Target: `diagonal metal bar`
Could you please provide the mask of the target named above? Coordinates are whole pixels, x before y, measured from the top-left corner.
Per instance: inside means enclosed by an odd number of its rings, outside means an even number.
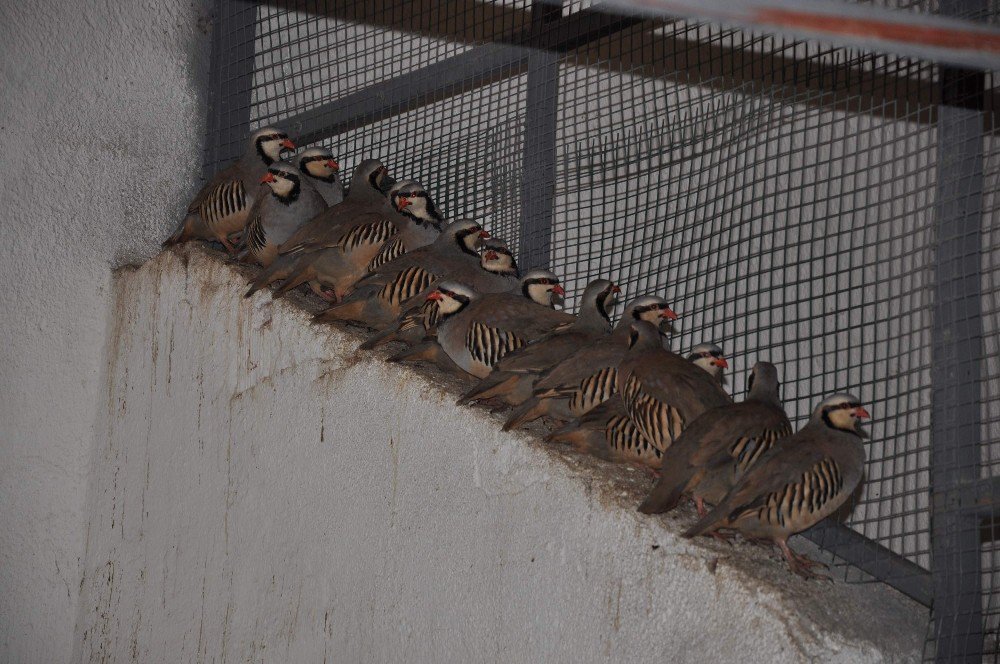
[[[312,143],[407,111],[522,72],[526,68],[530,52],[528,48],[490,44],[466,52],[427,66],[418,71],[382,82],[282,121],[282,126],[294,134],[300,143]]]
[[[932,605],[933,593],[931,574],[923,568],[838,522],[827,519],[801,534],[819,546],[878,580],[887,583],[912,599],[928,607]]]
[[[552,53],[567,52],[639,23],[642,19],[586,10],[563,18],[540,11],[535,14],[548,18],[519,33],[497,35],[497,43],[486,44],[394,79],[375,84],[357,92],[289,118],[280,123],[303,143],[311,143],[501,80],[528,72],[534,62],[534,71],[538,72],[540,59],[548,63],[550,79],[557,59]]]

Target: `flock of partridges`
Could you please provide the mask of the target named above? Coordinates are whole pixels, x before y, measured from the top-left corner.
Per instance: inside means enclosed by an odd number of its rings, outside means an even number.
[[[190,204],[187,215],[165,245],[196,239],[220,242],[231,254],[265,268],[252,282],[246,296],[278,283],[274,297],[304,285],[332,304],[315,319],[364,325],[377,331],[361,348],[393,343],[405,346],[391,360],[433,362],[445,369],[481,379],[458,400],[513,408],[503,428],[517,428],[542,417],[554,427],[545,440],[567,444],[607,460],[643,465],[660,477],[639,510],[648,513],[668,512],[686,495],[694,501],[701,518],[684,534],[726,537],[726,530],[778,545],[793,571],[803,576],[827,578],[812,569],[819,564],[790,550],[786,540],[836,511],[857,487],[865,463],[860,420],[870,416],[855,397],[838,393],[817,404],[807,424],[794,434],[780,401],[778,369],[761,360],[751,370],[746,398],[736,404],[721,386],[727,361],[719,347],[709,343],[696,346],[684,358],[668,350],[664,331],[677,316],[662,297],[647,294],[628,301],[617,325],[612,326],[608,313],[621,291],[611,280],[595,279],[584,289],[576,316],[555,309],[564,292],[555,273],[538,269],[520,273],[510,250],[473,220],[443,221],[426,189],[414,181],[394,182],[378,159],[360,162],[345,196],[334,156],[325,148],[311,148],[283,161],[282,153],[296,148],[285,133],[269,126],[253,133],[243,157],[209,181]]]

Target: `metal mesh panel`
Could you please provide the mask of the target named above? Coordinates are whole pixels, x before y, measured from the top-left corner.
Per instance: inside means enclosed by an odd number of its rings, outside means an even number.
[[[970,109],[961,94],[944,100],[945,69],[925,62],[682,20],[655,20],[595,12],[590,3],[415,2],[262,4],[221,1],[207,171],[239,153],[248,129],[272,123],[332,149],[347,173],[364,157],[380,157],[396,177],[417,179],[429,188],[447,218],[474,217],[519,250],[523,269],[545,262],[566,280],[569,308],[590,278],[606,275],[621,284],[627,296],[663,293],[681,315],[671,347],[684,351],[700,341],[717,341],[733,360],[729,386],[739,397],[754,360],[773,360],[781,370],[786,411],[798,427],[821,397],[840,390],[856,393],[873,413],[864,483],[840,519],[850,529],[875,543],[847,547],[844,532],[818,529],[811,537],[837,552],[834,573],[853,581],[885,580],[924,602],[938,601],[925,656],[945,660],[957,635],[942,628],[941,598],[964,592],[940,562],[980,558],[981,586],[954,611],[983,622],[985,631],[968,636],[985,644],[984,658],[998,658],[1000,560],[989,486],[969,489],[990,499],[953,521],[962,471],[987,481],[1000,475],[1000,152],[995,124],[995,78],[985,76],[984,111]],[[950,427],[974,426],[978,434],[955,442],[952,457],[938,443]],[[979,334],[956,351],[948,342],[948,321]],[[919,13],[940,11],[936,2],[871,2]],[[934,535],[964,524],[949,550]],[[979,9],[967,14],[995,24],[997,11]],[[970,289],[963,269],[972,269],[980,292]],[[956,390],[945,391],[948,376],[958,376]],[[963,213],[975,224],[947,223]]]

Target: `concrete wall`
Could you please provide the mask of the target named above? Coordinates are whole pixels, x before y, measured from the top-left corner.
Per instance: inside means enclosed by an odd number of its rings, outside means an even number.
[[[71,657],[74,618],[78,600],[85,529],[84,507],[97,412],[103,413],[104,360],[113,267],[149,257],[177,218],[198,177],[205,113],[201,103],[210,24],[201,2],[66,2],[43,0],[27,3],[5,2],[0,5],[0,40],[4,45],[0,77],[0,171],[5,179],[0,228],[0,280],[5,284],[0,322],[0,574],[0,660],[14,662],[65,662]]]
[[[919,657],[927,614],[883,585],[802,583],[762,549],[684,541],[675,533],[693,517],[690,510],[666,520],[639,515],[634,508],[651,479],[642,472],[547,448],[529,434],[503,434],[493,415],[452,405],[457,386],[355,351],[359,335],[309,323],[309,313],[294,302],[241,298],[246,274],[198,246],[163,254],[137,270],[124,271],[117,282],[108,389],[99,395],[104,419],[90,514],[76,661],[250,661],[254,662],[385,661],[487,662],[504,661],[913,661]]]

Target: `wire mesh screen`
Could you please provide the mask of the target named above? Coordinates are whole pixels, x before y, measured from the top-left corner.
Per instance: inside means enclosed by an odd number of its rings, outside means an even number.
[[[846,527],[879,545],[837,550],[834,530],[813,537],[837,552],[835,573],[852,581],[885,580],[930,605],[914,586],[936,603],[925,656],[946,660],[956,639],[974,640],[985,659],[1000,657],[1000,557],[989,481],[1000,475],[1000,148],[997,138],[994,77],[990,72],[948,97],[945,69],[931,63],[682,20],[651,20],[596,11],[589,3],[473,2],[264,3],[226,0],[216,26],[216,99],[209,125],[207,171],[239,153],[250,128],[276,123],[308,142],[330,146],[346,172],[367,157],[380,157],[396,178],[420,180],[448,219],[476,218],[518,250],[522,268],[547,265],[565,280],[570,308],[589,279],[613,278],[629,297],[662,293],[681,316],[671,343],[677,352],[713,340],[731,357],[730,391],[740,397],[753,361],[767,359],[780,367],[786,411],[798,427],[821,397],[841,390],[857,394],[873,413],[864,484],[841,517]],[[949,578],[943,569],[967,564],[971,555],[981,572],[978,588]],[[949,344],[949,319],[972,340],[955,351]],[[890,3],[907,11],[938,12],[938,3]],[[967,493],[951,499],[943,487],[974,486],[970,513]],[[971,11],[977,21],[996,23],[997,10]],[[952,432],[950,448],[936,444]],[[942,614],[942,597],[955,600]]]

